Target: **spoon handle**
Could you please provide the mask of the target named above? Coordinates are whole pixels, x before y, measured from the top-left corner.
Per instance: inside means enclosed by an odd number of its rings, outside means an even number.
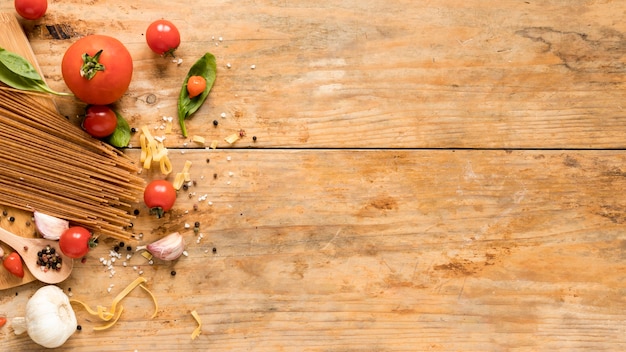
[[[25,246],[29,242],[24,238],[16,235],[3,228],[0,227],[0,241],[4,242],[7,245],[11,247],[18,252],[22,252]]]

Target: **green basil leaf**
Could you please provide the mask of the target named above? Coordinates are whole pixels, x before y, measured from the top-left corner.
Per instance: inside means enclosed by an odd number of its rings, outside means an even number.
[[[192,65],[184,81],[179,95],[178,104],[178,116],[181,129],[183,136],[187,137],[187,133],[184,120],[188,118],[200,108],[207,98],[216,78],[216,74],[217,70],[216,65],[216,60],[214,55],[208,52]],[[193,98],[190,98],[187,89],[187,82],[191,76],[202,76],[206,81],[206,87],[203,93]]]
[[[25,78],[15,73],[9,69],[0,61],[0,81],[1,81],[9,86],[17,89],[26,90],[35,90],[32,79]]]
[[[131,137],[131,130],[128,122],[124,119],[122,115],[115,111],[117,119],[117,123],[116,128],[112,134],[106,138],[106,142],[115,147],[119,148],[123,148],[127,147],[130,141]]]
[[[22,90],[33,91],[61,95],[72,95],[70,94],[57,92],[51,89],[43,80],[36,70],[26,59],[15,53],[0,48],[0,81],[1,81],[11,87]]]
[[[42,78],[34,67],[26,59],[15,53],[5,50],[7,49],[0,48],[0,62],[8,69],[14,73],[23,77],[28,78],[34,80],[42,80]]]

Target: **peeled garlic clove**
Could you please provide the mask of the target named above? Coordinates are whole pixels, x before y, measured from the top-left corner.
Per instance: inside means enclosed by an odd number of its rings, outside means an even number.
[[[169,261],[174,260],[178,258],[183,254],[185,246],[185,242],[183,237],[179,232],[174,232],[169,235],[162,238],[148,245],[147,245],[146,249],[155,257],[159,259]]]
[[[64,231],[69,228],[69,221],[62,219],[57,218],[53,216],[36,211],[34,211],[34,219],[36,227],[41,236],[47,239],[54,240],[58,240]]]

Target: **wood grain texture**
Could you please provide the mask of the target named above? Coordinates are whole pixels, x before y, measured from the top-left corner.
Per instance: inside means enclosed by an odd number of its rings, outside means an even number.
[[[211,1],[192,5],[179,1],[142,1],[141,5],[106,1],[67,1],[51,3],[50,13],[39,22],[25,24],[36,54],[54,89],[67,90],[60,74],[60,63],[65,49],[80,36],[99,32],[119,38],[130,50],[135,63],[135,76],[129,92],[119,105],[134,125],[153,124],[163,116],[175,116],[177,94],[189,66],[207,50],[217,55],[218,79],[207,104],[189,123],[191,133],[221,139],[242,128],[259,137],[257,145],[247,139],[238,146],[289,147],[508,148],[623,148],[626,131],[623,106],[626,43],[623,16],[626,9],[623,1],[502,1],[497,4],[475,1],[438,0],[427,1],[336,1],[326,5],[315,1]],[[150,20],[166,17],[178,25],[184,40],[178,52],[184,63],[178,66],[149,52],[144,34]],[[174,135],[167,144],[181,146],[185,141]],[[210,124],[215,118],[221,121],[220,129],[214,130]],[[73,105],[64,111],[73,116]],[[10,10],[8,1],[0,10]]]
[[[157,318],[151,319],[152,303],[144,292],[134,290],[123,303],[125,310],[116,327],[100,333],[91,329],[101,323],[76,308],[81,329],[62,349],[85,351],[181,350],[187,351],[617,351],[626,349],[624,287],[626,202],[621,194],[626,185],[624,142],[624,1],[601,0],[484,2],[475,0],[391,1],[216,1],[189,3],[176,0],[131,2],[70,0],[50,2],[49,13],[39,22],[21,21],[46,78],[54,89],[65,90],[59,67],[65,49],[78,37],[101,32],[122,39],[133,56],[136,71],[128,93],[115,106],[136,127],[147,126],[158,131],[164,116],[175,116],[177,92],[190,64],[208,50],[218,58],[218,78],[207,103],[188,123],[189,133],[220,141],[218,150],[208,150],[179,137],[178,129],[164,137],[176,173],[190,159],[193,184],[179,193],[175,208],[163,219],[154,219],[140,202],[133,229],[137,239],[131,245],[147,243],[173,231],[181,231],[187,240],[188,255],[171,264],[157,261],[151,265],[138,253],[115,261],[115,275],[100,262],[118,242],[106,238],[60,287],[90,305],[106,304],[141,272],[160,303]],[[180,66],[150,53],[143,33],[151,20],[163,17],[173,20],[181,30]],[[0,292],[0,315],[18,316],[39,282]],[[14,337],[9,324],[0,330],[2,350],[39,350],[26,336]],[[75,119],[83,106],[70,100],[56,100],[63,114]],[[193,342],[189,337],[196,325],[189,311],[196,309],[203,321],[203,334]],[[223,138],[244,128],[247,136],[230,147]],[[127,153],[138,160],[137,135]],[[142,173],[146,180],[163,177],[155,170]],[[0,11],[13,11],[9,2],[2,2]],[[28,230],[20,220],[10,226]]]
[[[151,321],[152,305],[145,292],[133,292],[123,304],[125,311],[116,327],[106,332],[92,332],[91,327],[101,324],[76,308],[83,330],[72,337],[65,346],[83,351],[146,350],[370,350],[577,350],[616,351],[626,343],[623,332],[623,297],[626,203],[619,194],[626,184],[622,169],[626,158],[622,152],[386,151],[213,151],[187,151],[173,166],[180,170],[185,159],[193,162],[191,173],[195,185],[180,193],[174,210],[162,220],[153,219],[142,206],[134,229],[142,243],[175,230],[182,231],[187,241],[189,256],[172,263],[157,262],[150,267],[144,258],[135,254],[124,268],[118,260],[113,279],[99,261],[116,243],[110,240],[102,243],[84,264],[76,263],[72,277],[60,286],[91,305],[108,305],[113,296],[136,277],[140,269],[159,301],[159,315]],[[18,312],[38,284],[8,290],[0,302],[0,310]],[[14,338],[5,330],[2,346],[27,349],[36,347],[25,337]],[[189,312],[196,309],[204,322],[203,334],[195,342],[189,339],[195,323]],[[195,221],[200,222],[200,233],[192,231]]]

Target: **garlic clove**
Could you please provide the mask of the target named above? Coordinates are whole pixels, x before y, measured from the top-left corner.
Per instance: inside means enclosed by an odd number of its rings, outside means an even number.
[[[162,238],[148,245],[147,245],[146,249],[155,257],[159,259],[169,261],[174,260],[178,258],[183,254],[185,247],[185,242],[183,236],[178,232],[174,232],[169,235]]]
[[[36,211],[34,211],[34,219],[36,227],[41,236],[47,239],[54,240],[58,240],[64,231],[69,228],[69,221]]]

